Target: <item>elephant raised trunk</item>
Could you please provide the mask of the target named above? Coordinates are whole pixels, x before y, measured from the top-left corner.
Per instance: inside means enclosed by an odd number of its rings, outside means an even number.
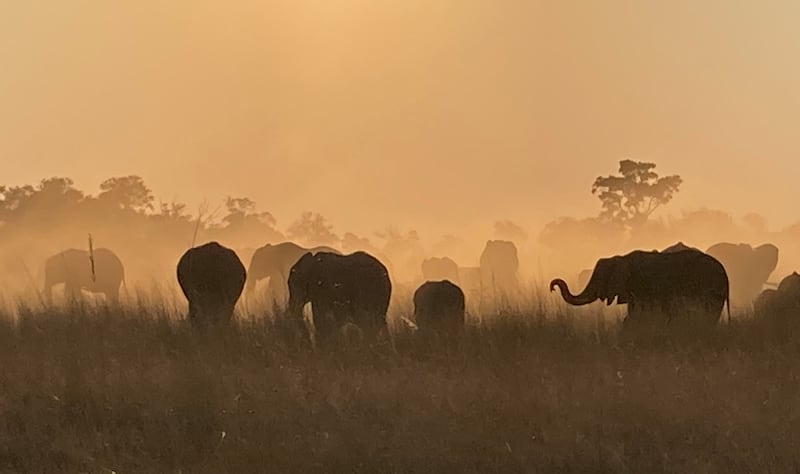
[[[569,305],[580,306],[592,303],[598,299],[596,292],[588,285],[579,295],[573,295],[568,288],[568,284],[562,279],[553,279],[550,284],[550,291],[552,292],[557,286],[560,290],[561,296]]]

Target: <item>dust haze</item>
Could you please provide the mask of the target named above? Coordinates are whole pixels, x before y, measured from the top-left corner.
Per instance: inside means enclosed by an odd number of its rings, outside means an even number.
[[[685,182],[671,203],[654,213],[655,219],[684,221],[670,237],[704,246],[719,240],[766,240],[796,223],[790,202],[800,143],[791,125],[796,114],[799,34],[789,21],[796,7],[788,2],[770,2],[771,8],[712,2],[645,6],[618,2],[590,5],[515,2],[500,9],[485,2],[354,2],[177,2],[115,6],[83,2],[42,6],[18,2],[2,6],[0,57],[7,73],[0,79],[0,148],[4,185],[21,186],[52,177],[70,177],[78,190],[93,195],[107,178],[141,175],[158,202],[187,204],[186,213],[196,216],[203,205],[218,211],[227,196],[249,199],[283,231],[307,211],[325,216],[339,239],[348,234],[375,240],[374,234],[388,228],[417,235],[425,254],[447,253],[467,264],[474,263],[485,241],[498,236],[496,222],[509,221],[525,232],[524,242],[517,241],[529,271],[557,266],[556,261],[587,268],[598,256],[623,249],[587,243],[598,237],[574,234],[571,248],[542,247],[541,230],[562,217],[589,218],[598,214],[598,200],[588,192],[594,178],[613,172],[619,159],[657,162],[660,171],[680,174]],[[24,238],[45,239],[47,251],[82,245],[91,231],[111,247],[128,245],[84,221],[73,237],[52,232]],[[231,245],[249,249],[271,239],[270,235],[237,236]],[[662,246],[665,239],[640,238],[621,247]],[[700,208],[726,213],[721,219],[704,220]],[[35,266],[41,255],[31,253],[28,265]],[[174,241],[191,242],[191,235],[174,236]]]
[[[797,472],[798,394],[800,387],[800,222],[794,198],[800,167],[800,3],[787,0],[732,1],[313,0],[0,1],[0,415],[0,472],[260,472],[267,466],[279,472]]]
[[[53,176],[68,176],[87,192],[111,176],[140,175],[161,199],[186,202],[193,211],[204,200],[217,203],[227,195],[248,196],[285,226],[303,211],[320,212],[342,229],[364,234],[389,224],[433,234],[486,233],[496,219],[510,219],[532,229],[564,215],[589,216],[597,205],[586,185],[625,158],[657,162],[663,170],[682,174],[687,182],[669,210],[673,214],[705,207],[724,210],[737,218],[758,211],[777,230],[796,220],[786,201],[800,166],[795,158],[800,147],[793,125],[797,118],[798,34],[790,20],[799,12],[791,2],[770,1],[763,5],[734,5],[721,1],[640,5],[627,2],[577,3],[510,2],[501,9],[481,1],[344,2],[239,1],[174,1],[167,4],[99,5],[90,1],[4,4],[0,21],[0,58],[6,72],[0,79],[0,154],[3,158],[3,183],[22,185]]]

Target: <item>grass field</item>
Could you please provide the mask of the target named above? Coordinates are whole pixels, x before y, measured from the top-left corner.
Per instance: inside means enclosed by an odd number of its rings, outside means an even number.
[[[398,350],[360,348],[327,354],[286,346],[267,322],[251,322],[201,335],[173,319],[170,310],[142,304],[136,307],[33,310],[22,308],[16,321],[0,324],[0,472],[234,473],[253,472],[678,472],[797,472],[800,468],[800,347],[797,328],[771,329],[743,321],[721,326],[714,336],[635,344],[617,342],[613,323],[597,332],[572,323],[570,315],[545,320],[539,315],[515,315],[472,329],[456,349],[410,347],[398,339]]]

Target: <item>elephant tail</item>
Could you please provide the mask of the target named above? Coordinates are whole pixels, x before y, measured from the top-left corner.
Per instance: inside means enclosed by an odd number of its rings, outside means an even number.
[[[130,300],[130,295],[126,282],[124,269],[123,269],[120,282],[125,295],[126,300]]]
[[[728,323],[729,325],[731,322],[731,317],[730,304],[730,300],[729,296],[727,297],[726,298],[726,307],[727,311]]]
[[[730,300],[730,292],[729,285],[726,285],[725,302],[727,313],[728,324],[732,323],[731,322]]]

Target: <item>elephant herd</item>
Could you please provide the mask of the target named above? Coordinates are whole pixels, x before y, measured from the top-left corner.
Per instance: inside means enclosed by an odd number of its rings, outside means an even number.
[[[189,306],[187,318],[195,327],[231,321],[236,305],[243,293],[253,294],[259,281],[267,280],[266,295],[286,321],[296,325],[303,321],[303,307],[310,305],[313,328],[307,328],[318,346],[330,345],[343,328],[355,326],[361,336],[373,341],[388,333],[386,317],[392,295],[392,280],[386,265],[370,254],[360,251],[345,255],[331,247],[305,248],[291,242],[265,245],[254,252],[247,269],[234,251],[213,241],[187,250],[180,258],[177,267],[177,280]],[[778,263],[778,249],[770,243],[754,248],[746,244],[721,243],[702,251],[680,242],[660,251],[635,250],[627,254],[599,259],[593,269],[582,271],[578,278],[582,290],[574,295],[565,279],[555,279],[550,282],[550,292],[558,288],[562,297],[568,304],[580,306],[596,302],[627,304],[627,315],[622,328],[650,327],[662,323],[688,322],[700,327],[712,327],[717,324],[726,304],[729,318],[730,308],[753,304],[756,313],[776,317],[800,311],[800,274],[794,272],[773,289],[761,290]],[[460,334],[465,324],[466,302],[471,294],[487,291],[499,299],[510,298],[519,288],[517,249],[512,242],[488,241],[480,259],[480,267],[461,267],[449,257],[439,257],[423,260],[421,268],[423,282],[413,294],[414,323],[422,334],[433,333],[449,336]],[[110,302],[116,302],[124,282],[124,271],[121,261],[111,250],[100,248],[91,253],[82,250],[70,249],[50,257],[45,263],[45,295],[50,302],[54,284],[64,283],[67,296],[77,296],[81,290],[104,294]]]

